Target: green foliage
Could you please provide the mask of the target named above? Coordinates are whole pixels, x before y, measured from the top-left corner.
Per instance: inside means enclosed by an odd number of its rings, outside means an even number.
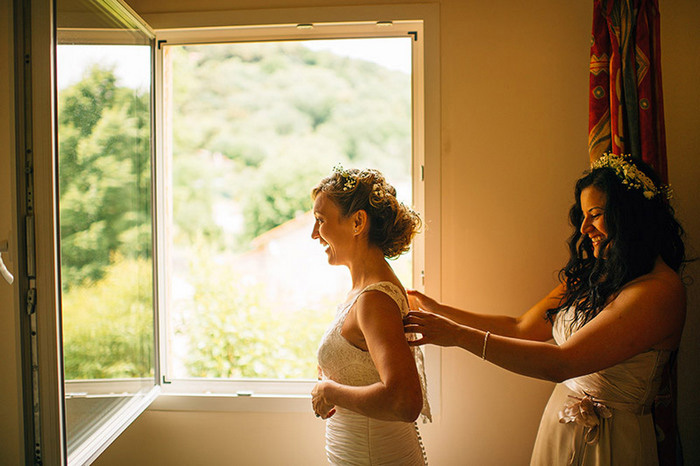
[[[214,198],[227,190],[227,182],[231,179],[221,169],[211,162],[210,154],[204,150],[194,154],[185,154],[173,160],[173,185],[177,188],[171,190],[172,194],[173,213],[174,223],[176,227],[174,241],[177,245],[185,245],[197,238],[205,238],[210,242],[217,244],[222,240],[221,228],[214,222]]]
[[[173,85],[172,203],[174,224],[171,239],[179,257],[198,256],[197,272],[187,276],[194,295],[184,300],[176,300],[176,335],[188,348],[184,365],[190,375],[208,377],[314,378],[316,373],[315,349],[336,303],[327,303],[322,309],[287,312],[283,303],[270,303],[263,287],[247,283],[246,274],[214,259],[220,251],[245,252],[251,239],[311,208],[310,189],[337,164],[381,169],[389,179],[407,179],[411,147],[410,77],[363,61],[338,57],[328,52],[314,52],[296,43],[170,47],[175,79]],[[94,66],[86,72],[82,80],[59,93],[59,179],[63,328],[66,379],[145,377],[153,375],[153,347],[151,246],[152,238],[150,183],[150,96],[118,85],[113,69]],[[221,226],[221,204],[243,219],[244,230],[231,235]]]
[[[124,259],[116,256],[108,271],[100,281],[71,289],[62,295],[64,352],[65,380],[86,379],[152,377],[154,365],[153,346],[152,278],[152,263],[144,259]]]
[[[291,152],[285,156],[280,155],[276,160],[268,159],[253,173],[248,181],[246,202],[243,211],[246,229],[241,242],[246,242],[312,208],[310,190],[327,173],[326,164],[306,162],[307,154]]]
[[[192,377],[298,379],[312,379],[316,377],[316,349],[325,328],[332,318],[332,305],[325,306],[323,311],[305,310],[288,313],[283,303],[274,304],[267,301],[264,286],[247,283],[242,275],[231,271],[230,265],[217,262],[205,249],[198,249],[196,266],[192,264],[191,274],[194,291],[191,299],[178,301],[173,312],[178,317],[175,322],[176,334],[183,338],[188,349],[184,363],[188,375]]]
[[[187,177],[175,173],[174,182],[177,195],[174,205],[177,227],[183,241],[190,241],[200,234],[225,241],[213,223],[201,218],[204,212],[211,211],[211,199],[219,196],[232,199],[241,206],[245,216],[245,229],[237,240],[238,248],[257,235],[292,218],[300,211],[310,208],[309,189],[338,162],[351,166],[379,168],[391,179],[408,178],[407,163],[411,153],[411,115],[410,76],[368,62],[340,57],[328,52],[314,52],[297,43],[247,43],[215,45],[171,47],[169,51],[173,68],[173,149],[175,170],[204,162],[200,153],[219,154],[231,163],[217,165],[217,173],[203,182],[200,177],[202,169],[192,169]],[[199,230],[194,229],[190,214],[202,222]]]
[[[64,367],[66,379],[148,377],[153,375],[153,325],[151,245],[152,241],[150,189],[150,96],[117,85],[113,70],[92,66],[80,82],[59,92],[59,189]]]
[[[116,252],[128,257],[151,257],[150,215],[150,113],[147,95],[134,95],[133,90],[117,87],[113,71],[92,67],[82,81],[61,92],[59,102],[59,177],[60,197],[62,273],[64,289],[101,278],[110,264],[110,256]]]
[[[310,50],[297,44],[229,44],[225,45],[170,47],[174,79],[173,106],[173,208],[176,232],[174,242],[179,251],[188,251],[192,259],[187,280],[195,289],[192,298],[176,303],[177,337],[187,348],[184,362],[187,375],[204,377],[313,378],[316,373],[315,349],[336,303],[329,303],[321,309],[287,313],[283,304],[271,304],[263,286],[249,284],[244,273],[233,270],[235,257],[224,265],[212,259],[217,250],[244,252],[252,239],[311,208],[310,189],[337,164],[378,167],[393,178],[407,178],[406,160],[410,158],[410,77],[378,66]],[[239,207],[244,229],[231,242],[215,221],[214,203],[226,200]]]
[[[111,107],[118,98],[117,93],[116,78],[112,69],[103,69],[94,64],[87,72],[85,78],[67,90],[61,92],[60,110],[58,121],[61,126],[72,126],[78,129],[82,138],[90,135],[94,127],[102,117],[103,110]]]

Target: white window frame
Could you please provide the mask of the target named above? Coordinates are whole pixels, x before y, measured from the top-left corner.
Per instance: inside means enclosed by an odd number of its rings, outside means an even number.
[[[155,28],[157,44],[164,40],[169,45],[250,41],[379,37],[403,37],[410,33],[414,39],[412,51],[413,161],[413,197],[416,208],[424,214],[425,230],[414,243],[414,286],[439,298],[440,250],[439,86],[437,20],[437,11],[434,6],[416,5],[395,5],[390,7],[362,7],[249,11],[155,15],[143,17]],[[158,410],[304,412],[309,410],[309,394],[314,381],[245,379],[241,380],[215,379],[185,379],[169,380],[164,372],[167,358],[166,349],[160,346],[160,367],[163,374],[161,394],[149,408]],[[164,131],[163,98],[162,52],[157,49],[156,66],[156,162],[155,166],[156,214],[157,270],[161,271],[157,285],[158,309],[167,310],[169,278],[163,274],[168,254],[165,229],[169,188],[165,184],[167,177],[163,150],[168,139]],[[435,417],[440,415],[441,350],[435,346],[424,347],[430,399]],[[167,344],[165,312],[160,312],[160,345]],[[297,26],[313,24],[313,28]]]

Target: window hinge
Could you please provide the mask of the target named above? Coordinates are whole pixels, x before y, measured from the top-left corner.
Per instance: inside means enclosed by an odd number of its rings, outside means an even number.
[[[36,306],[36,280],[30,277],[26,298],[26,310],[29,320],[29,327],[30,333],[29,340],[31,364],[32,402],[33,406],[32,411],[34,438],[34,464],[42,464],[41,424],[41,412],[39,400],[40,398],[39,375],[38,344]]]
[[[27,215],[25,219],[26,252],[26,256],[27,276],[31,279],[36,278],[35,263],[35,240],[34,217],[33,215]]]
[[[165,375],[162,375],[162,384],[171,384],[172,382],[171,380],[167,379]]]
[[[413,40],[416,41],[418,40],[418,32],[416,31],[409,31],[408,34],[413,36]]]
[[[26,311],[28,315],[33,315],[35,311],[36,301],[36,289],[33,285],[29,285],[32,286],[27,290],[26,304]],[[34,282],[34,280],[30,280],[30,282]]]
[[[423,181],[425,180],[425,174],[424,165],[421,165],[420,168],[420,180]]]

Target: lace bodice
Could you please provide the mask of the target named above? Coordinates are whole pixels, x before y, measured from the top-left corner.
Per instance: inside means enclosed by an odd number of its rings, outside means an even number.
[[[408,301],[402,289],[390,282],[378,282],[367,287],[346,304],[338,306],[335,319],[325,333],[321,341],[318,352],[318,360],[323,376],[344,385],[357,386],[364,386],[373,384],[381,380],[369,353],[351,344],[341,333],[342,327],[349,311],[362,293],[372,290],[380,291],[391,297],[398,304],[402,319],[409,311]],[[412,348],[423,390],[423,407],[422,414],[424,418],[430,420],[431,416],[427,396],[427,391],[422,350],[416,347]]]

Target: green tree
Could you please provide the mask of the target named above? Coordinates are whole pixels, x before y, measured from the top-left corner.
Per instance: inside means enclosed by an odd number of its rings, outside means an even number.
[[[59,100],[59,171],[62,269],[64,289],[90,280],[95,281],[102,277],[113,253],[117,252],[128,257],[149,257],[151,253],[150,170],[150,115],[148,95],[135,94],[132,89],[116,87],[113,71],[92,67],[81,82],[61,92]]]
[[[149,377],[153,376],[154,361],[153,350],[152,299],[152,263],[144,259],[125,259],[117,256],[101,280],[90,286],[73,287],[62,295],[62,307],[70,312],[63,320],[64,356],[64,370],[66,380],[86,379]]]
[[[255,236],[294,217],[300,211],[310,208],[309,189],[338,162],[351,166],[380,168],[391,180],[408,178],[407,162],[411,152],[411,111],[410,76],[365,61],[339,57],[331,53],[312,51],[297,43],[251,43],[174,47],[170,49],[173,65],[174,86],[173,103],[174,162],[176,169],[187,166],[191,177],[175,174],[176,199],[174,207],[178,229],[189,239],[202,234],[213,239],[222,232],[202,217],[211,214],[211,199],[222,197],[231,199],[241,206],[245,217],[245,230],[238,239],[239,249]],[[233,162],[208,174],[193,165],[202,162],[200,152],[221,155]]]
[[[323,157],[318,157],[310,160],[307,151],[291,151],[274,159],[268,159],[249,178],[246,190],[247,194],[243,209],[245,230],[242,239],[244,243],[312,208],[310,191],[322,177],[328,174],[331,161]]]
[[[324,306],[324,311],[306,310],[287,313],[284,307],[275,308],[265,302],[265,289],[260,285],[249,285],[241,274],[231,271],[231,265],[214,260],[213,252],[199,246],[196,256],[197,260],[191,272],[193,291],[191,299],[178,301],[173,311],[178,317],[175,322],[177,335],[184,339],[187,349],[184,363],[188,375],[192,377],[296,379],[312,379],[316,377],[316,348],[326,326],[332,319],[332,305]]]
[[[151,238],[150,104],[148,93],[118,86],[113,69],[94,66],[87,70],[82,80],[59,93],[58,133],[59,137],[59,196],[60,218],[64,367],[66,379],[153,377],[153,324]]]

